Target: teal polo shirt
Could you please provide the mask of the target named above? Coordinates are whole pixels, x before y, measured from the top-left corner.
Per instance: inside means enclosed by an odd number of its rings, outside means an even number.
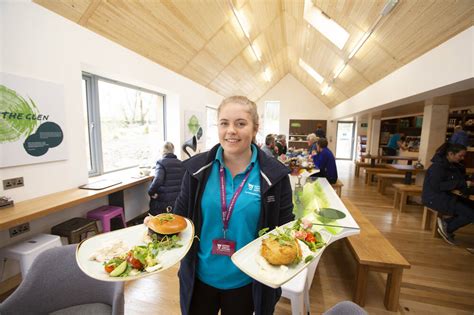
[[[197,276],[202,282],[219,289],[232,289],[241,287],[251,283],[252,279],[237,268],[232,262],[230,256],[212,255],[212,240],[223,238],[223,227],[220,197],[220,185],[219,168],[223,161],[223,148],[219,147],[203,194],[201,203],[202,213],[202,227],[198,253]],[[251,161],[244,172],[237,174],[233,179],[229,170],[225,166],[226,200],[227,208],[236,190],[243,180],[248,169],[253,164],[249,177],[236,201],[225,238],[236,242],[236,251],[255,239],[259,235],[257,230],[261,207],[260,182],[260,169],[257,157],[257,148],[252,144],[252,154]]]

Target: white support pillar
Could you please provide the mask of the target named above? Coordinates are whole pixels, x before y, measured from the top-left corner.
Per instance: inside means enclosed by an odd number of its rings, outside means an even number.
[[[449,105],[445,104],[436,104],[432,99],[424,102],[425,103],[421,136],[419,152],[419,159],[426,168],[431,165],[431,159],[435,153],[436,149],[440,147],[445,142],[447,125],[449,113]]]
[[[368,147],[368,153],[369,151],[371,155],[377,155],[379,152],[380,133],[381,125],[381,120],[380,115],[376,115],[378,116],[372,116],[371,123],[371,127],[370,134],[367,135],[370,140]]]

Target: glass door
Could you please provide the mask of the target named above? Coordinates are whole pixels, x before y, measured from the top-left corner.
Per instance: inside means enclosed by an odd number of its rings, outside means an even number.
[[[337,123],[337,129],[336,152],[336,159],[345,159],[352,160],[353,158],[354,144],[354,140],[355,122],[347,121],[348,122],[342,121]]]

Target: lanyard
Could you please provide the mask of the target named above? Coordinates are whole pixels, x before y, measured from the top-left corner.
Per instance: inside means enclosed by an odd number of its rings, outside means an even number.
[[[222,216],[223,226],[224,239],[225,239],[225,235],[228,228],[229,221],[235,206],[236,201],[240,194],[248,178],[253,167],[252,164],[247,171],[245,176],[232,197],[228,209],[226,203],[226,198],[225,175],[225,171],[222,165],[219,170],[220,176],[221,203]]]

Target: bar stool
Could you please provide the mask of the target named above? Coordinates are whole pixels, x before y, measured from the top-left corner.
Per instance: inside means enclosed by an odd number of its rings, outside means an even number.
[[[107,232],[111,231],[111,220],[116,217],[120,217],[123,224],[123,227],[127,227],[124,215],[124,211],[122,207],[106,205],[107,206],[102,206],[93,210],[89,211],[87,214],[87,218],[95,219],[100,220],[102,224],[103,232]]]
[[[34,260],[39,254],[47,249],[59,246],[62,246],[62,244],[59,236],[55,235],[47,234],[37,234],[31,238],[26,240],[21,241],[17,243],[9,245],[1,249],[0,250],[0,257],[5,258],[10,258],[19,261],[22,275],[24,279]]]
[[[52,234],[67,237],[69,245],[70,244],[78,243],[87,237],[89,232],[93,232],[96,236],[99,232],[97,225],[96,220],[87,218],[77,217],[68,220],[52,227],[51,232]]]

